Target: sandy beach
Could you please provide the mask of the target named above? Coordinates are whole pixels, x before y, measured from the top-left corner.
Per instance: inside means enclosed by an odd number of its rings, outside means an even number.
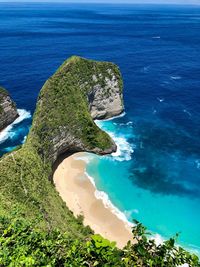
[[[80,215],[84,215],[84,225],[89,225],[94,231],[96,233],[100,234],[111,241],[116,241],[119,248],[122,248],[127,242],[127,241],[132,239],[131,227],[119,218],[112,212],[111,208],[105,206],[102,200],[95,197],[95,192],[96,188],[85,173],[85,169],[86,163],[80,159],[82,153],[78,153],[64,159],[57,167],[54,173],[54,177],[53,177],[56,188],[62,198],[66,203],[69,209],[73,212],[75,216]]]

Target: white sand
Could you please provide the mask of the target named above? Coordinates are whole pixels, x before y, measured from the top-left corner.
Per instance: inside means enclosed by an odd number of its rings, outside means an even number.
[[[94,232],[100,234],[111,241],[116,241],[119,248],[121,248],[126,245],[127,241],[132,239],[131,227],[123,221],[118,218],[109,208],[104,206],[103,201],[95,197],[95,188],[85,173],[85,167],[86,163],[82,160],[76,158],[80,158],[81,152],[74,155],[66,158],[59,164],[59,165],[55,171],[53,179],[57,190],[62,198],[66,203],[69,209],[73,212],[75,216],[80,215],[84,215],[84,225],[89,225]]]

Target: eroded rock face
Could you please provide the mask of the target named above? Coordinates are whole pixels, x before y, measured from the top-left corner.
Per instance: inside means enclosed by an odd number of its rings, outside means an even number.
[[[105,77],[105,82],[103,86],[99,84],[98,85],[98,79],[95,74],[94,76],[93,74],[93,81],[97,83],[92,89],[90,93],[88,94],[88,98],[89,102],[91,115],[93,119],[106,119],[111,118],[120,114],[124,111],[122,91],[119,84],[119,80],[112,71],[113,70],[109,69],[107,70],[108,74],[108,77]]]
[[[0,88],[0,131],[2,130],[10,124],[19,116],[17,111],[15,103],[14,103],[6,90],[2,88]]]
[[[57,135],[53,140],[53,144],[51,153],[53,156],[53,157],[52,161],[55,162],[57,158],[58,160],[59,155],[63,154],[64,152],[68,151],[71,153],[79,152],[81,151],[90,152],[101,155],[110,154],[113,152],[116,152],[117,148],[116,144],[112,140],[110,141],[111,143],[109,148],[103,150],[97,147],[92,148],[88,148],[84,146],[83,141],[75,137],[68,132],[63,128],[60,132],[60,135]],[[67,147],[67,151],[66,149]]]

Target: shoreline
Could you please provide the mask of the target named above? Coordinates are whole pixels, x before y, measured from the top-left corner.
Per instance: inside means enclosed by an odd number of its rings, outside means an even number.
[[[109,205],[105,205],[104,200],[96,195],[97,190],[94,183],[90,177],[86,173],[86,162],[80,158],[85,154],[83,153],[77,153],[73,155],[65,158],[61,162],[57,167],[53,175],[53,179],[56,189],[67,206],[74,214],[75,216],[82,215],[84,216],[84,226],[89,225],[94,232],[101,235],[105,238],[111,241],[116,241],[118,248],[123,248],[129,240],[132,240],[132,236],[131,227],[129,223],[119,218],[113,211],[113,207]]]

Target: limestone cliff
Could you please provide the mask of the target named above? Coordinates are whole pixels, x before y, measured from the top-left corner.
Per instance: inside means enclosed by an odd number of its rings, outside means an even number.
[[[70,152],[84,151],[93,152],[99,154],[107,154],[116,151],[116,146],[108,135],[97,127],[93,120],[95,118],[108,118],[120,114],[123,110],[122,85],[122,80],[121,75],[117,66],[111,63],[94,61],[74,56],[65,61],[61,67],[57,71],[44,85],[39,96],[36,112],[33,121],[33,125],[28,140],[37,148],[40,155],[53,163],[63,152]]]
[[[123,112],[124,108],[123,103],[123,97],[121,88],[120,83],[119,76],[116,76],[115,72],[110,68],[106,69],[108,75],[104,77],[105,81],[103,82],[105,82],[103,88],[100,83],[98,83],[99,76],[93,75],[92,78],[95,83],[88,95],[90,111],[93,119],[107,119],[112,117],[118,115]],[[101,78],[101,72],[99,75],[100,75]]]
[[[19,116],[17,111],[15,103],[14,103],[6,90],[0,87],[0,131],[6,127],[10,124]]]

